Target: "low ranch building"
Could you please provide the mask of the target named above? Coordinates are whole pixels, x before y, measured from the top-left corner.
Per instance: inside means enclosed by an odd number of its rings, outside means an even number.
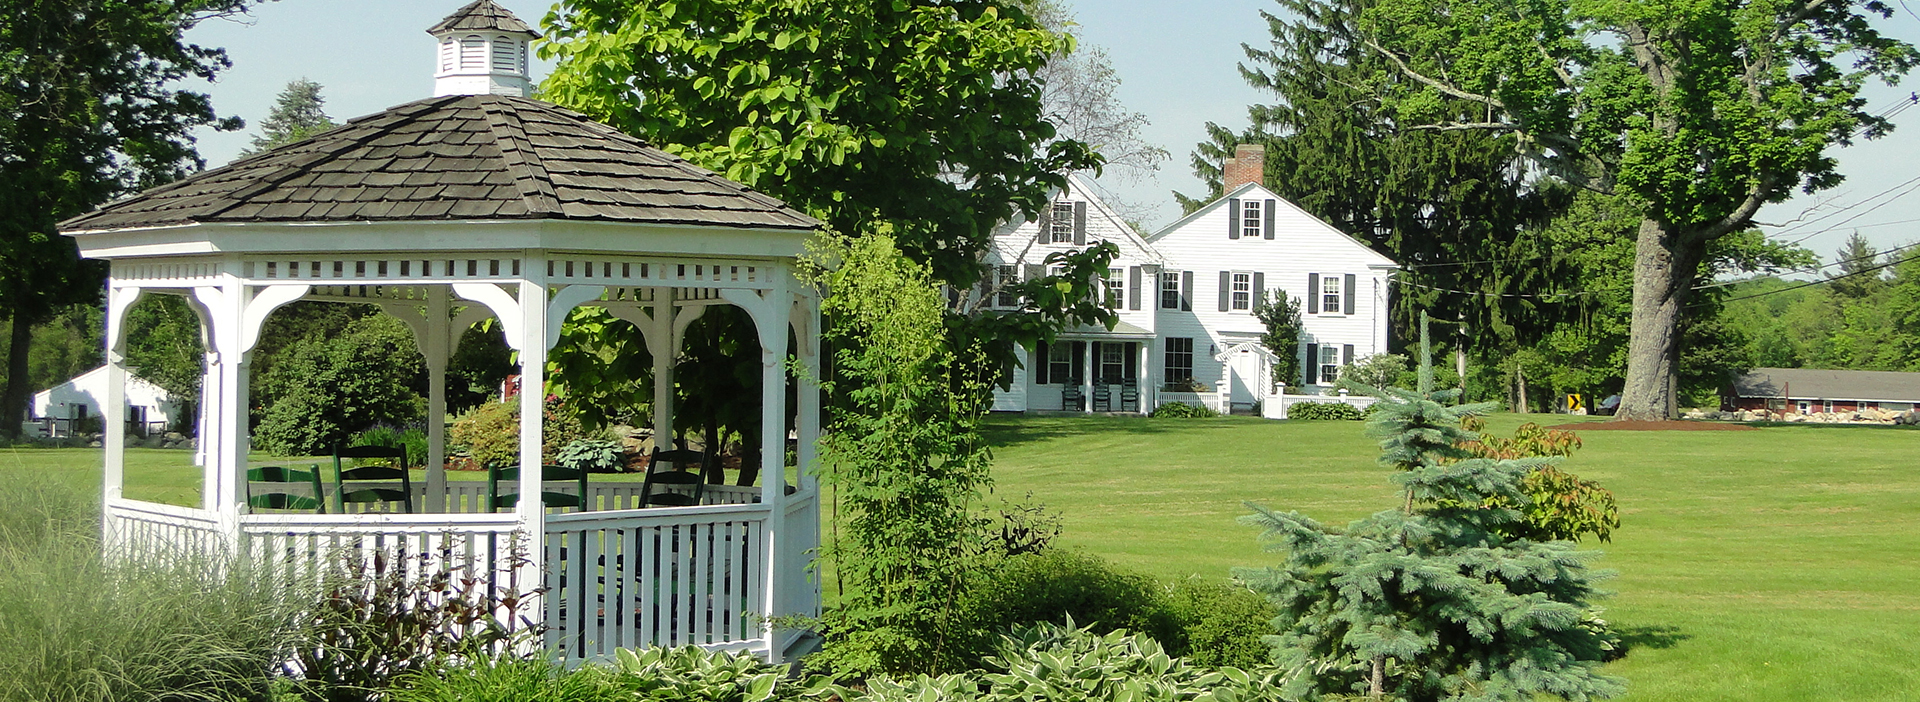
[[[1811,415],[1873,411],[1886,412],[1907,412],[1920,404],[1920,373],[1906,372],[1834,370],[1795,368],[1758,368],[1735,378],[1723,396],[1723,406],[1729,410],[1769,411],[1782,414]]]

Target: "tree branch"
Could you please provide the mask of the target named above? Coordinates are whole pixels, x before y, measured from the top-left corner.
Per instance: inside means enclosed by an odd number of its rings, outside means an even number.
[[[1414,80],[1455,98],[1484,104],[1504,111],[1506,109],[1503,103],[1496,98],[1469,92],[1446,83],[1426,76],[1413,70],[1396,54],[1383,48],[1370,37],[1361,34],[1362,41],[1370,48],[1379,53],[1395,65],[1403,74]]]
[[[1696,237],[1701,241],[1710,240],[1752,225],[1752,219],[1766,202],[1766,197],[1776,179],[1774,175],[1767,175],[1758,180],[1750,187],[1747,195],[1738,207],[1725,217],[1697,231]]]

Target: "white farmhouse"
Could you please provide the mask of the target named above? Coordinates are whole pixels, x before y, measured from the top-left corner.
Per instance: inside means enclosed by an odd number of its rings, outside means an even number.
[[[1225,170],[1225,195],[1149,237],[1141,237],[1074,176],[1039,220],[1003,225],[986,260],[995,270],[994,282],[1040,275],[1047,253],[1107,241],[1121,249],[1106,278],[1107,302],[1121,318],[1115,329],[1076,328],[1021,358],[1023,367],[996,398],[996,411],[1145,412],[1164,402],[1179,401],[1248,410],[1290,379],[1271,377],[1272,355],[1258,343],[1266,328],[1251,311],[1275,291],[1299,300],[1305,329],[1299,351],[1305,386],[1287,392],[1313,394],[1332,386],[1341,365],[1387,349],[1387,281],[1395,263],[1266,189],[1261,181],[1265,152],[1257,145],[1242,145]],[[1017,302],[1004,294],[988,302],[1009,307]]]
[[[25,423],[24,431],[31,436],[65,436],[99,420],[104,415],[103,404],[108,395],[106,366],[102,366],[75,377],[66,382],[35,394],[32,400],[32,418]],[[144,435],[156,430],[165,431],[178,417],[179,405],[166,391],[144,380],[128,374],[125,392],[127,430]]]

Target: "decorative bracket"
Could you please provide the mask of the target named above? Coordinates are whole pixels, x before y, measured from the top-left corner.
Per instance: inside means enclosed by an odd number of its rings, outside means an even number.
[[[492,311],[494,316],[499,320],[508,345],[515,350],[522,350],[523,333],[519,300],[495,283],[453,283],[451,286],[455,294],[464,299],[479,303]],[[468,313],[463,313],[460,318],[465,318]]]

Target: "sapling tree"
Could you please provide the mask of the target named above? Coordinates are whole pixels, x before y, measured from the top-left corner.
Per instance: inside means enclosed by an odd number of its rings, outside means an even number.
[[[1367,431],[1381,440],[1381,464],[1396,471],[1391,480],[1401,488],[1400,505],[1337,529],[1295,512],[1282,513],[1257,506],[1244,522],[1263,527],[1271,549],[1288,554],[1278,567],[1240,570],[1235,574],[1278,605],[1277,635],[1269,638],[1278,663],[1293,671],[1287,692],[1301,697],[1361,693],[1378,700],[1531,700],[1542,694],[1576,701],[1622,694],[1624,683],[1596,671],[1605,642],[1588,617],[1600,575],[1586,565],[1597,553],[1577,551],[1569,542],[1536,542],[1506,536],[1503,527],[1522,518],[1519,512],[1499,504],[1523,504],[1522,477],[1553,458],[1475,459],[1459,445],[1478,436],[1460,427],[1462,418],[1490,411],[1491,403],[1457,405],[1458,389],[1436,390],[1424,318],[1417,389],[1376,389],[1381,399]]]

